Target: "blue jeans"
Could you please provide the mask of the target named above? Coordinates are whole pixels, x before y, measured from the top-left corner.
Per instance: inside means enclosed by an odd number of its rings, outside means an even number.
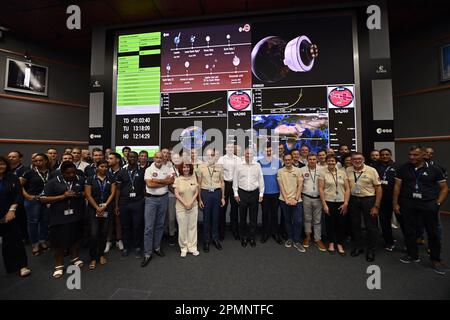
[[[284,201],[280,201],[281,210],[282,210],[284,217],[286,229],[288,235],[288,239],[292,240],[296,243],[300,242],[300,238],[302,227],[303,214],[303,210],[302,203],[299,203],[295,206],[287,205]]]
[[[48,226],[49,210],[46,205],[37,200],[33,200],[31,201],[25,200],[24,203],[27,215],[28,230],[31,243],[35,245],[41,242],[47,241],[48,237]]]
[[[144,219],[145,217],[144,242],[144,256],[151,256],[153,249],[160,249],[160,247],[163,235],[165,218],[168,206],[168,193],[164,196],[160,197],[146,197],[145,202]]]
[[[222,190],[218,189],[212,193],[207,190],[201,190],[201,198],[204,205],[203,214],[203,238],[205,242],[210,242],[211,237],[213,241],[219,241],[219,219],[220,211],[221,191]]]

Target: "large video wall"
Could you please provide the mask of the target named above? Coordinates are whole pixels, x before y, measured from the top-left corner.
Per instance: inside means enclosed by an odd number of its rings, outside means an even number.
[[[218,129],[222,134],[223,144],[236,138],[233,130],[241,129],[262,141],[275,137],[289,149],[307,144],[313,152],[330,146],[335,148],[342,143],[350,145],[352,149],[356,149],[354,52],[351,15],[249,21],[196,25],[135,32],[122,33],[116,38],[115,112],[116,116],[115,143],[118,149],[125,145],[137,150],[146,149],[152,154],[161,146],[170,147],[181,145],[187,149],[205,147],[210,143],[208,133],[209,129]]]

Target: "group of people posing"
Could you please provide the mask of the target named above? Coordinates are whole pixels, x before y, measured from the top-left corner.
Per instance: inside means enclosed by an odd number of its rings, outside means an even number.
[[[373,151],[368,163],[360,152],[349,153],[348,146],[339,146],[339,158],[332,149],[311,153],[306,144],[298,150],[286,151],[282,144],[274,151],[270,145],[263,148],[261,155],[255,154],[253,148],[245,148],[242,158],[236,145],[227,143],[223,157],[214,149],[206,149],[201,160],[196,149],[177,154],[165,148],[155,153],[150,165],[147,151],[136,153],[126,146],[122,151],[123,156],[111,150],[94,149],[90,159],[90,152],[75,148],[65,151],[60,160],[55,149],[51,148],[45,153],[32,154],[32,165],[26,168],[21,162],[22,154],[18,151],[11,151],[7,157],[0,157],[0,235],[3,239],[2,250],[7,272],[19,272],[24,277],[30,274],[23,238],[29,237],[32,256],[40,255],[51,247],[55,253],[54,279],[64,275],[64,256],[69,254],[71,264],[82,268],[84,261],[79,257],[83,238],[88,239],[90,271],[107,263],[107,256],[114,239],[124,258],[132,254],[141,260],[140,265],[145,268],[155,255],[163,257],[162,240],[166,229],[170,245],[175,245],[177,232],[181,257],[200,255],[197,241],[199,213],[202,213],[202,251],[208,254],[211,245],[220,251],[225,237],[228,211],[232,236],[244,247],[256,247],[259,206],[262,210],[262,231],[260,242],[265,244],[271,237],[277,243],[302,253],[314,246],[320,251],[347,256],[345,245],[347,238],[352,240],[350,255],[356,257],[364,253],[368,262],[374,262],[378,235],[378,226],[381,226],[385,251],[392,252],[396,246],[391,226],[394,213],[401,227],[406,247],[406,255],[399,260],[405,263],[420,262],[418,243],[426,230],[431,264],[435,272],[445,275],[446,267],[440,262],[442,230],[438,211],[448,192],[445,169],[433,162],[433,150],[413,145],[409,150],[409,162],[399,166],[392,161],[391,151],[387,149]],[[364,240],[362,222],[367,235]]]

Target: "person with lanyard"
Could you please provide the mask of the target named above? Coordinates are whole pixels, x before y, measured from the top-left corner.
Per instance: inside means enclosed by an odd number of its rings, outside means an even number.
[[[424,159],[427,163],[436,167],[440,170],[446,179],[448,178],[448,174],[446,168],[445,168],[436,162],[434,158],[435,156],[435,152],[433,148],[431,147],[426,147],[425,152]],[[419,227],[417,236],[419,245],[420,244],[425,244],[424,237],[425,230],[422,222]],[[442,225],[441,220],[439,215],[438,227],[439,231],[439,235],[442,240]]]
[[[392,229],[392,223],[393,209],[392,205],[393,201],[393,194],[397,165],[392,160],[392,154],[390,149],[383,149],[379,151],[380,155],[380,159],[375,166],[381,179],[382,193],[382,199],[380,205],[380,223],[384,240],[384,249],[389,252],[393,251],[395,247]],[[397,221],[399,221],[402,231],[404,230],[402,215],[396,215]]]
[[[235,200],[239,205],[240,220],[239,229],[239,233],[241,237],[241,245],[246,248],[248,241],[251,247],[256,247],[256,241],[255,241],[257,225],[259,204],[263,200],[264,190],[264,179],[261,167],[259,163],[253,160],[253,151],[251,147],[246,147],[244,154],[245,162],[240,164],[235,168],[233,182],[233,188]],[[247,217],[249,214],[249,225],[247,225]]]
[[[328,166],[327,163],[326,159],[327,155],[326,150],[319,150],[317,154],[317,167],[320,169],[327,169]]]
[[[308,156],[310,152],[310,147],[305,144],[303,144],[300,149],[300,160],[299,160],[305,167],[308,163]]]
[[[49,211],[46,204],[41,202],[41,197],[44,193],[44,189],[49,180],[50,172],[48,168],[48,158],[45,154],[39,153],[34,158],[34,169],[28,170],[20,179],[21,183],[23,187],[24,203],[27,215],[28,227],[28,231],[32,247],[32,255],[36,256],[45,251],[49,248],[47,243],[48,237],[48,218]]]
[[[84,171],[85,176],[88,178],[88,177],[92,177],[96,175],[97,170],[96,166],[99,161],[103,161],[105,159],[104,156],[103,150],[102,150],[99,148],[94,148],[92,152],[93,158],[92,157],[92,162]]]
[[[203,249],[205,253],[209,252],[209,247],[211,239],[217,250],[222,250],[222,246],[219,240],[219,223],[220,207],[225,206],[225,194],[224,173],[223,166],[216,163],[215,158],[215,149],[207,149],[205,152],[206,163],[200,165],[198,171],[199,197],[199,206],[203,211],[203,238],[204,242]]]
[[[399,260],[404,263],[420,262],[420,260],[416,238],[417,227],[420,220],[423,222],[427,233],[430,252],[431,267],[438,274],[444,275],[448,267],[442,264],[441,259],[441,241],[438,228],[438,218],[440,207],[447,197],[448,189],[446,178],[440,170],[424,161],[425,149],[420,146],[412,146],[409,150],[409,162],[403,165],[398,168],[395,183],[393,197],[393,209],[396,214],[401,214],[404,220],[405,240],[407,248],[407,255]]]
[[[30,275],[31,271],[28,267],[28,260],[25,248],[21,236],[16,218],[16,214],[19,202],[21,186],[18,177],[12,173],[8,160],[4,157],[0,155],[0,237],[2,237],[2,254],[6,271],[8,273],[13,273],[19,271],[22,278]]]
[[[21,191],[18,198],[18,204],[15,216],[16,223],[18,224],[21,236],[25,243],[29,244],[28,226],[27,221],[27,217],[24,205],[24,197]],[[23,154],[15,150],[8,153],[8,158],[11,169],[10,172],[17,176],[19,178],[23,176],[27,169],[22,163]]]
[[[142,150],[139,152],[138,161],[139,162],[138,165],[139,169],[144,170],[144,171],[150,166],[149,159],[148,151],[144,150]]]
[[[84,172],[87,166],[88,167],[89,165],[90,164],[82,160],[81,155],[81,148],[77,147],[72,148],[73,162],[75,164],[76,168]]]
[[[379,209],[382,196],[382,191],[380,178],[377,171],[373,168],[364,164],[364,156],[359,152],[352,153],[352,167],[347,168],[346,171],[349,180],[351,191],[351,196],[349,204],[349,209],[352,226],[352,232],[354,247],[351,253],[351,257],[356,257],[363,253],[363,242],[361,226],[361,215],[364,220],[367,232],[366,259],[369,263],[375,261],[375,250],[377,239],[377,232]]]
[[[272,155],[272,146],[266,146],[263,151],[265,157],[258,161],[262,169],[264,181],[264,193],[262,203],[262,225],[263,233],[261,239],[261,243],[266,243],[270,236],[280,245],[284,242],[281,239],[279,227],[279,192],[280,194],[277,178],[277,172],[283,166],[280,160]]]
[[[292,164],[294,167],[301,168],[305,166],[305,164],[304,163],[299,160],[301,160],[300,151],[295,149],[291,151],[291,154],[293,159]]]
[[[96,175],[87,178],[85,184],[85,194],[88,201],[88,212],[90,232],[89,243],[89,249],[91,261],[89,265],[89,269],[96,269],[97,261],[102,265],[106,264],[107,260],[104,254],[106,244],[109,221],[114,213],[112,203],[113,205],[116,189],[115,179],[113,180],[107,175],[108,163],[106,160],[99,160],[96,165]]]
[[[235,147],[234,143],[227,143],[225,150],[225,155],[219,158],[218,163],[223,166],[224,172],[225,196],[225,205],[221,208],[220,212],[219,223],[219,235],[220,239],[224,239],[225,235],[226,225],[226,213],[230,203],[230,222],[231,226],[232,234],[235,240],[239,239],[239,220],[238,204],[234,198],[233,187],[233,179],[235,170],[238,165],[242,163],[241,158],[240,158],[234,154]]]
[[[141,264],[142,267],[146,267],[152,259],[152,254],[154,253],[163,258],[165,255],[161,247],[161,242],[163,237],[165,216],[167,212],[168,202],[169,185],[173,184],[175,175],[173,168],[163,164],[163,156],[162,152],[157,152],[153,158],[154,162],[145,172],[146,195],[145,202],[145,210],[144,215],[145,219],[144,240],[144,258]]]
[[[176,242],[177,223],[176,212],[176,197],[172,185],[170,185],[169,188],[168,201],[168,205],[167,212],[164,225],[165,234],[168,235],[169,241],[169,246],[175,246]],[[175,173],[175,178],[179,176],[180,174],[178,170],[178,167],[182,162],[180,155],[176,153],[170,153],[170,161],[167,162],[166,165],[168,169]]]
[[[107,240],[105,249],[104,253],[108,253],[110,251],[113,238],[113,234],[115,233],[116,246],[121,252],[124,248],[122,237],[122,228],[120,222],[120,217],[115,214],[111,214],[111,216],[108,221],[109,221],[107,236]],[[107,175],[110,181],[116,181],[118,175],[120,171],[121,155],[115,152],[110,152],[108,159],[108,167]],[[112,205],[111,212],[116,212],[115,207],[115,201]],[[120,191],[116,184],[116,194],[121,192]]]
[[[197,179],[194,173],[193,165],[189,163],[180,163],[177,170],[181,173],[175,180],[173,186],[175,194],[177,200],[176,205],[176,211],[179,230],[178,239],[181,253],[180,257],[185,258],[189,252],[194,256],[198,256],[199,252],[197,248],[197,233],[198,211],[198,204],[197,200],[199,189]]]
[[[50,203],[50,242],[55,251],[55,269],[52,276],[56,279],[63,277],[64,267],[64,251],[69,250],[71,257],[70,263],[77,267],[81,268],[84,264],[80,257],[80,244],[83,232],[82,225],[82,221],[85,210],[84,185],[84,181],[82,177],[77,177],[75,164],[71,162],[63,162],[61,165],[61,175],[50,181],[45,187],[45,191],[41,200],[45,203]]]
[[[336,165],[338,161],[337,157],[333,155],[327,155],[327,168],[321,171],[321,173],[318,178],[318,184],[320,197],[325,215],[325,219],[327,231],[328,245],[328,251],[331,255],[335,253],[335,245],[337,245],[337,251],[341,256],[345,256],[346,254],[344,247],[345,233],[345,217],[347,213],[350,196],[350,188],[348,178],[346,172],[343,170],[337,169]]]
[[[137,165],[138,154],[132,150],[128,155],[128,164],[127,168],[122,168],[117,175],[116,182],[118,185],[118,191],[116,192],[115,205],[116,214],[120,216],[120,221],[122,228],[124,247],[122,251],[122,257],[127,257],[133,248],[136,260],[142,258],[143,233],[145,185],[144,178],[144,171],[139,169]]]
[[[131,151],[131,148],[127,146],[126,146],[122,148],[122,156],[123,154],[121,161],[121,167],[123,167],[127,165],[128,163],[128,156]]]
[[[285,248],[291,248],[292,246],[300,252],[304,253],[306,250],[302,245],[300,240],[303,214],[302,209],[302,203],[301,195],[303,183],[302,176],[299,168],[293,166],[293,158],[291,154],[286,154],[284,157],[284,162],[285,166],[278,170],[277,178],[280,189],[280,204],[286,226],[286,230],[288,235],[288,239],[285,243]]]
[[[311,241],[312,226],[314,229],[314,242],[319,251],[326,252],[327,249],[321,239],[322,229],[321,231],[322,204],[320,197],[318,185],[318,179],[320,172],[317,167],[317,155],[310,153],[307,158],[308,162],[307,166],[300,169],[303,182],[302,196],[303,204],[304,224],[305,238],[303,242],[303,248],[309,248]]]
[[[58,154],[56,149],[54,148],[48,148],[46,154],[48,156],[49,160],[49,169],[52,171],[56,170],[60,165],[60,163],[58,160]]]

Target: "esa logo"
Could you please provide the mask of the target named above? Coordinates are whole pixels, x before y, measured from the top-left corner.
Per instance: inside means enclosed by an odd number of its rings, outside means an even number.
[[[103,137],[99,134],[90,134],[90,139],[100,139]]]
[[[376,131],[377,134],[388,134],[394,132],[392,131],[394,130],[390,129],[377,128]]]

